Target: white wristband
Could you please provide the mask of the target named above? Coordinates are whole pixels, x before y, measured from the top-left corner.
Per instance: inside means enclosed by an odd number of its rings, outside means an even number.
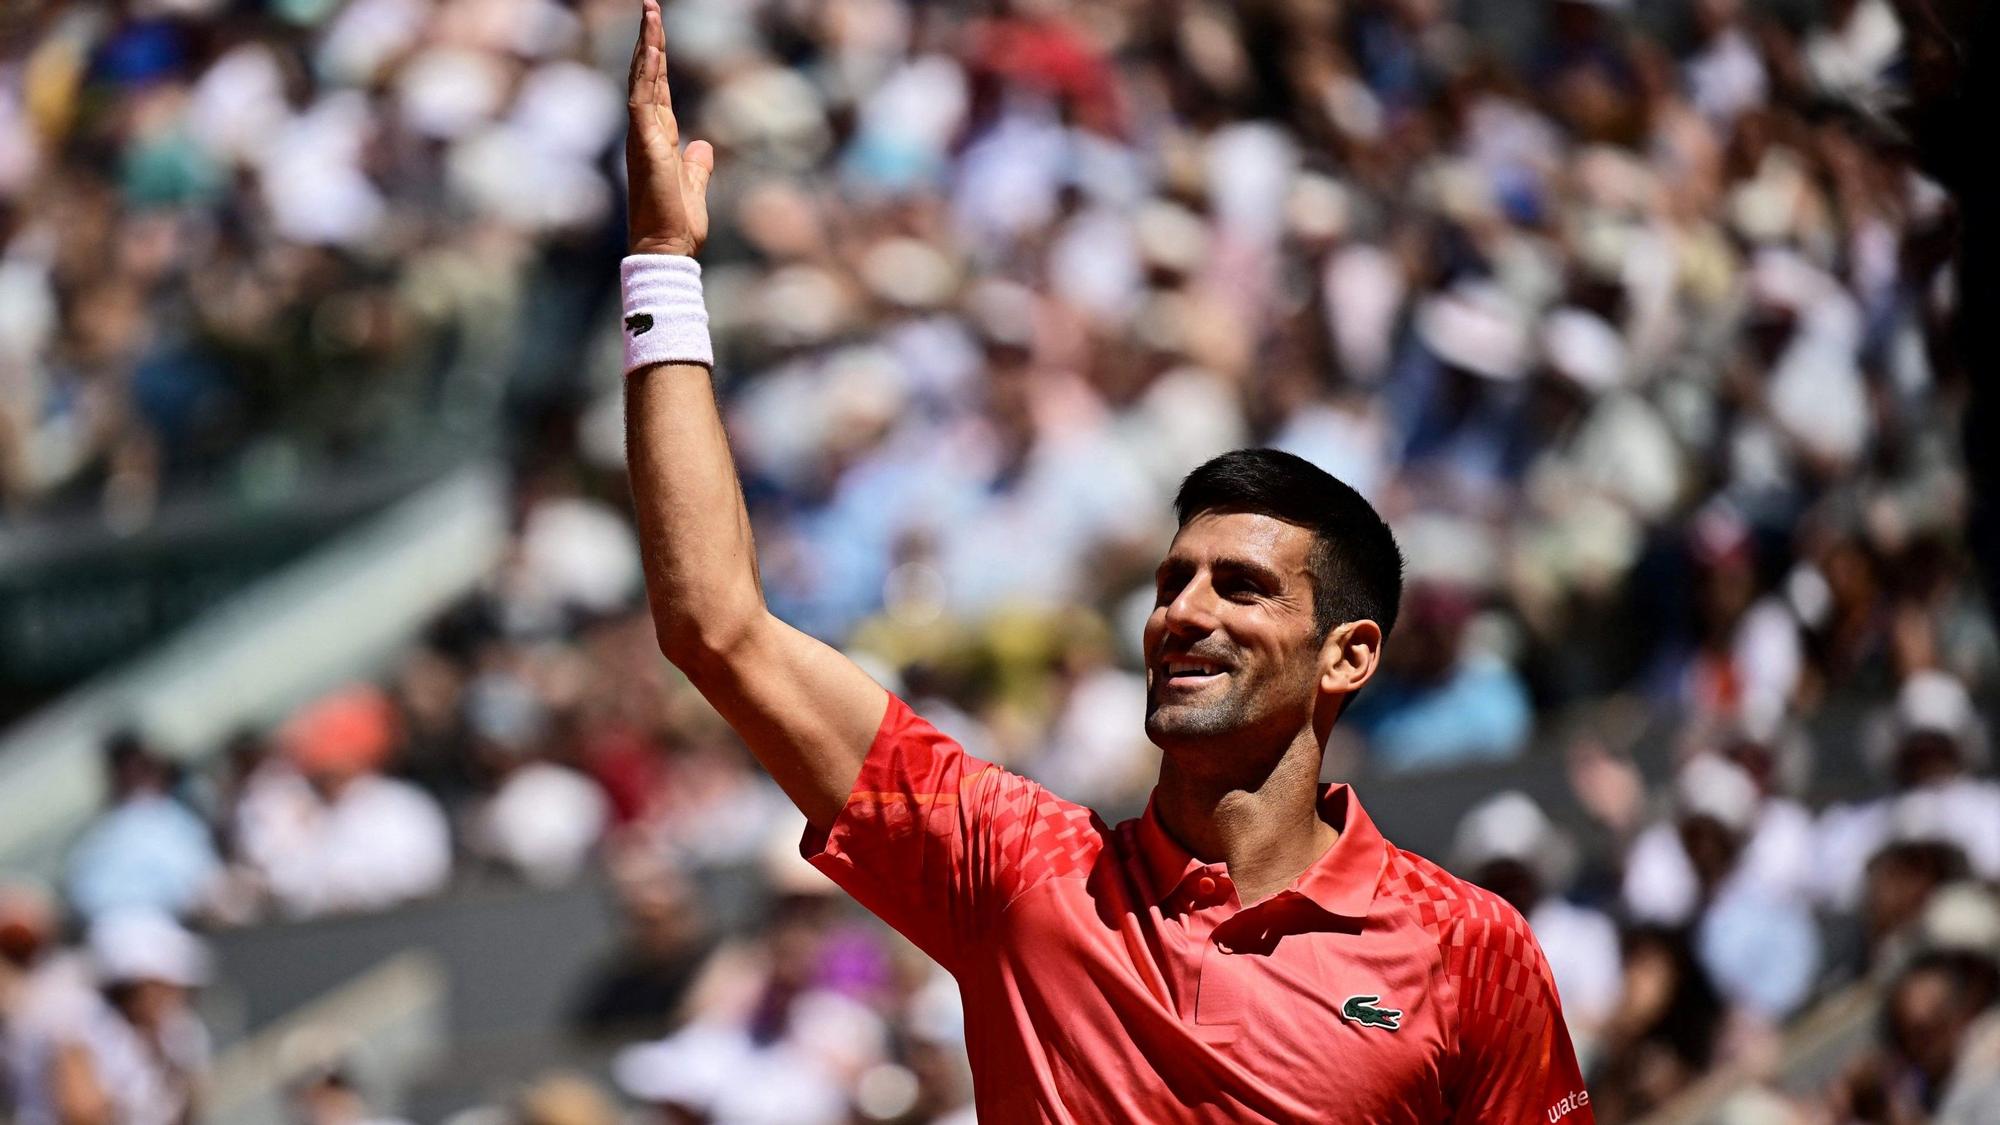
[[[660,254],[634,254],[621,259],[622,321],[626,374],[650,365],[665,363],[691,363],[713,368],[714,362],[699,265],[691,256]]]

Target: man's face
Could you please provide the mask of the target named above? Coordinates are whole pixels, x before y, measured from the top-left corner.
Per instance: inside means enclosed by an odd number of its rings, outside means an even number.
[[[1965,1002],[1954,993],[1952,980],[1944,972],[1918,971],[1905,978],[1892,990],[1890,1005],[1891,1040],[1920,1069],[1934,1080],[1941,1080],[1950,1074],[1968,1019]]]
[[[1189,742],[1261,732],[1288,738],[1312,719],[1320,650],[1308,558],[1313,540],[1311,531],[1270,517],[1243,513],[1216,513],[1197,516],[1178,532],[1156,574],[1156,603],[1145,629],[1148,701],[1146,733],[1165,750]]]
[[[1918,731],[1907,736],[1899,748],[1895,762],[1897,780],[1903,788],[1918,788],[1947,781],[1963,771],[1957,743],[1950,735],[1929,731]]]

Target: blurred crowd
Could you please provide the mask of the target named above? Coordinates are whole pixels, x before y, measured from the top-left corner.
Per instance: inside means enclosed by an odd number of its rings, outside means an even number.
[[[619,60],[629,48],[631,6],[621,1],[433,0],[15,0],[0,15],[0,521],[46,512],[90,511],[120,531],[144,528],[174,487],[267,501],[366,458],[407,458],[443,433],[477,438],[489,429],[511,390],[566,368],[603,281],[621,215],[604,155],[623,134]]]
[[[1602,1121],[1629,1121],[1711,1082],[1747,1081],[1726,1110],[1744,1123],[2000,1120],[2000,793],[1977,700],[1992,696],[2000,646],[1967,549],[1952,207],[1887,123],[1907,63],[1907,20],[1886,0],[1767,5],[1717,0],[1636,12],[1616,0],[1450,6],[1428,0],[908,3],[897,0],[677,0],[665,14],[682,129],[719,147],[706,275],[723,393],[774,610],[844,648],[966,746],[1116,816],[1137,811],[1153,776],[1135,648],[1179,475],[1212,453],[1252,443],[1296,451],[1356,486],[1388,515],[1411,561],[1407,598],[1383,671],[1335,734],[1332,772],[1364,778],[1559,758],[1578,818],[1502,792],[1465,817],[1449,862],[1522,908],[1549,953]],[[969,1121],[952,983],[841,903],[795,855],[798,820],[721,723],[656,654],[624,492],[611,269],[619,249],[619,83],[636,21],[630,0],[136,0],[9,6],[0,31],[0,502],[15,513],[81,503],[134,527],[178,478],[253,491],[311,464],[507,411],[517,417],[518,527],[504,565],[375,682],[337,691],[185,772],[133,734],[107,748],[111,801],[73,850],[59,896],[15,889],[0,920],[0,1098],[24,1121],[180,1119],[207,1050],[186,1000],[208,971],[196,929],[394,907],[483,869],[551,885],[608,870],[629,932],[576,1000],[578,1034],[621,1046],[605,1075],[621,1097],[679,1122]],[[1860,981],[1883,997],[1871,1048],[1811,1090],[1771,1082],[1797,1019]],[[604,1097],[562,1084],[466,1120],[604,1120]],[[756,872],[754,922],[721,928],[702,871]],[[331,1122],[357,1095],[334,1073],[299,1097],[302,1115]],[[1634,754],[1638,731],[1666,729],[1667,781],[1649,785]],[[1615,714],[1574,745],[1548,745],[1554,715]]]

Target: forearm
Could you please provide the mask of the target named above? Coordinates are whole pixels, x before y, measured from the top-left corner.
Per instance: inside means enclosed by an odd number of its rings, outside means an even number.
[[[674,362],[641,368],[626,378],[627,453],[650,605],[662,652],[683,669],[734,648],[765,612],[748,517],[707,368]]]
[[[829,828],[846,801],[887,706],[886,692],[839,652],[771,617],[763,603],[747,514],[706,368],[689,364],[664,364],[640,369],[627,378],[628,457],[653,617],[661,649],[720,713],[813,825]]]

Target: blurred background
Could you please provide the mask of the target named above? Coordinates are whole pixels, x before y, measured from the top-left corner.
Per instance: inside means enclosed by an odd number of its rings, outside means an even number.
[[[1998,673],[1986,364],[1983,135],[1964,66],[1978,5],[1912,0],[992,0],[673,0],[665,11],[682,128],[719,146],[706,268],[723,396],[776,611],[849,652],[965,745],[1120,819],[1140,810],[1154,774],[1135,651],[1178,477],[1210,454],[1252,443],[1296,451],[1357,487],[1391,518],[1412,566],[1387,670],[1336,731],[1327,776],[1353,780],[1389,837],[1499,891],[1526,912],[1551,959],[1601,1122],[2000,1122],[2000,804],[1987,721]],[[632,0],[7,0],[0,23],[0,1106],[15,1122],[962,1123],[973,1120],[953,983],[796,858],[800,819],[653,645],[623,475],[615,266],[623,248],[622,77],[638,22]]]

